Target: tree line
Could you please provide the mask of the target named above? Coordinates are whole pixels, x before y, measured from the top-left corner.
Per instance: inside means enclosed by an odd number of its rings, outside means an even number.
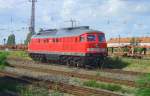
[[[16,36],[14,34],[10,34],[7,39],[7,43],[5,38],[4,41],[4,45],[6,45],[11,46],[16,45]],[[26,40],[25,39],[24,43],[26,46],[28,43],[31,39],[32,35],[34,35],[34,33],[33,32],[29,32],[27,35]]]

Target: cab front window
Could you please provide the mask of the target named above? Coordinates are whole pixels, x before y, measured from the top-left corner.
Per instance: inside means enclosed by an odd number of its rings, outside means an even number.
[[[95,41],[96,40],[96,36],[94,35],[87,35],[87,41]]]

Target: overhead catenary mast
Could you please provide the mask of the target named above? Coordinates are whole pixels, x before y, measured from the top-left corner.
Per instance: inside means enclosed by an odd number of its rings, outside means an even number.
[[[35,3],[38,1],[36,0],[30,0],[28,1],[32,3],[31,14],[31,19],[29,28],[29,32],[33,33],[34,35],[35,31]]]
[[[73,27],[71,28],[76,27],[76,23],[77,21],[72,19],[68,21],[65,22],[71,22],[71,27]]]

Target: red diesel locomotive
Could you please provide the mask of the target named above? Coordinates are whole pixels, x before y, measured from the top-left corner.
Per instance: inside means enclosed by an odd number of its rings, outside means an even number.
[[[107,56],[107,44],[105,39],[105,35],[103,32],[95,30],[89,29],[89,27],[87,26],[82,26],[80,27],[67,28],[57,29],[43,30],[36,34],[37,35],[32,36],[30,43],[28,45],[28,51],[30,56],[34,59],[42,61],[50,61],[54,60],[59,61],[60,64],[65,64],[71,66],[82,67],[91,66],[95,66],[99,65],[99,62],[103,60],[103,58]]]

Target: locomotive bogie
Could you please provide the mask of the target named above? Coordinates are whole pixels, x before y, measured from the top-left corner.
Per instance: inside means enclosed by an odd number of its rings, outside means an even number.
[[[95,54],[87,54],[84,56],[79,56],[75,55],[77,56],[71,55],[62,55],[54,54],[50,54],[42,53],[44,54],[40,53],[30,53],[30,55],[33,59],[34,60],[42,62],[48,62],[55,63],[63,65],[78,67],[83,67],[83,68],[87,67],[85,68],[90,67],[100,67],[101,63],[101,61],[103,61],[105,57],[103,55],[97,54],[93,55]]]

